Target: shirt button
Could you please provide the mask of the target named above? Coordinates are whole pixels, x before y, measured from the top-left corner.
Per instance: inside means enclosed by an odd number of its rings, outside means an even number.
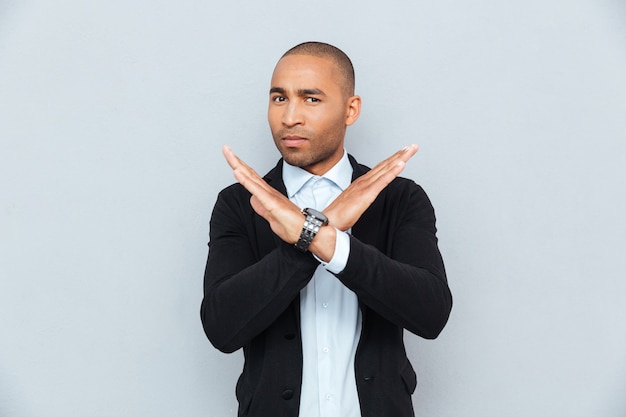
[[[286,400],[289,400],[293,398],[294,394],[293,390],[284,390],[282,394],[282,398]]]
[[[328,308],[328,304],[329,303],[326,302],[322,303],[323,308]]]
[[[331,394],[327,394],[325,398],[326,398],[327,401],[329,401],[333,399],[333,396]]]
[[[323,352],[328,353],[329,352],[329,348],[328,347],[324,347],[323,350]]]

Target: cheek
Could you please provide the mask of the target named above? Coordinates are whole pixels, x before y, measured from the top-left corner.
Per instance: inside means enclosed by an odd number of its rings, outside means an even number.
[[[345,120],[342,113],[336,111],[332,112],[328,112],[323,114],[317,114],[315,118],[310,119],[316,126],[318,131],[322,132],[331,132],[340,131],[345,128]]]

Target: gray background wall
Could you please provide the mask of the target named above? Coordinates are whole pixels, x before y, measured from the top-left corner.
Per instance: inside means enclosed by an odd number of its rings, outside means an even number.
[[[441,245],[456,303],[448,326],[436,342],[405,337],[420,380],[414,399],[417,415],[435,417],[626,416],[626,265],[626,6],[621,0],[450,1],[287,1],[243,2],[112,0],[104,2],[0,0],[0,417],[234,416],[234,384],[242,363],[241,354],[223,355],[212,348],[202,333],[199,315],[209,216],[218,191],[234,180],[219,151],[226,142],[259,171],[266,172],[278,159],[266,123],[267,90],[273,65],[284,49],[311,38],[335,43],[351,56],[357,69],[357,89],[365,101],[362,117],[349,132],[347,149],[369,165],[410,142],[422,147],[404,173],[424,186],[436,207]]]

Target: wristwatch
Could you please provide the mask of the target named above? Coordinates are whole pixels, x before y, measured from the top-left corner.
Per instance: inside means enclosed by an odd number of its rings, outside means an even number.
[[[323,213],[311,208],[305,208],[300,211],[306,216],[303,226],[298,242],[294,245],[301,251],[306,252],[312,241],[322,226],[328,225],[329,222],[327,217]]]

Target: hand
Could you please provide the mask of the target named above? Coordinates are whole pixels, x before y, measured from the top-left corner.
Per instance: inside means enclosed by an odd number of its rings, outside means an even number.
[[[256,172],[237,157],[229,147],[224,145],[222,151],[228,163],[233,170],[234,175],[238,182],[242,184],[252,195],[250,202],[255,212],[268,221],[273,232],[287,243],[294,244],[298,241],[304,220],[304,217],[299,208],[285,196],[265,182]]]
[[[342,231],[346,231],[352,227],[385,187],[402,172],[406,163],[418,150],[418,146],[413,144],[395,153],[391,156],[378,164],[368,172],[356,180],[345,190],[324,210],[324,214],[328,217],[331,225]]]
[[[384,188],[403,170],[406,163],[418,150],[417,145],[409,145],[378,164],[371,170],[356,180],[329,205],[324,211],[333,227],[322,227],[308,249],[321,259],[327,262],[333,257],[336,237],[336,229],[345,231],[351,228]],[[237,157],[228,146],[224,146],[222,151],[236,178],[252,195],[250,202],[255,212],[268,221],[273,232],[287,243],[294,244],[298,241],[303,223],[303,216],[298,207],[286,197],[265,182],[256,172]]]

